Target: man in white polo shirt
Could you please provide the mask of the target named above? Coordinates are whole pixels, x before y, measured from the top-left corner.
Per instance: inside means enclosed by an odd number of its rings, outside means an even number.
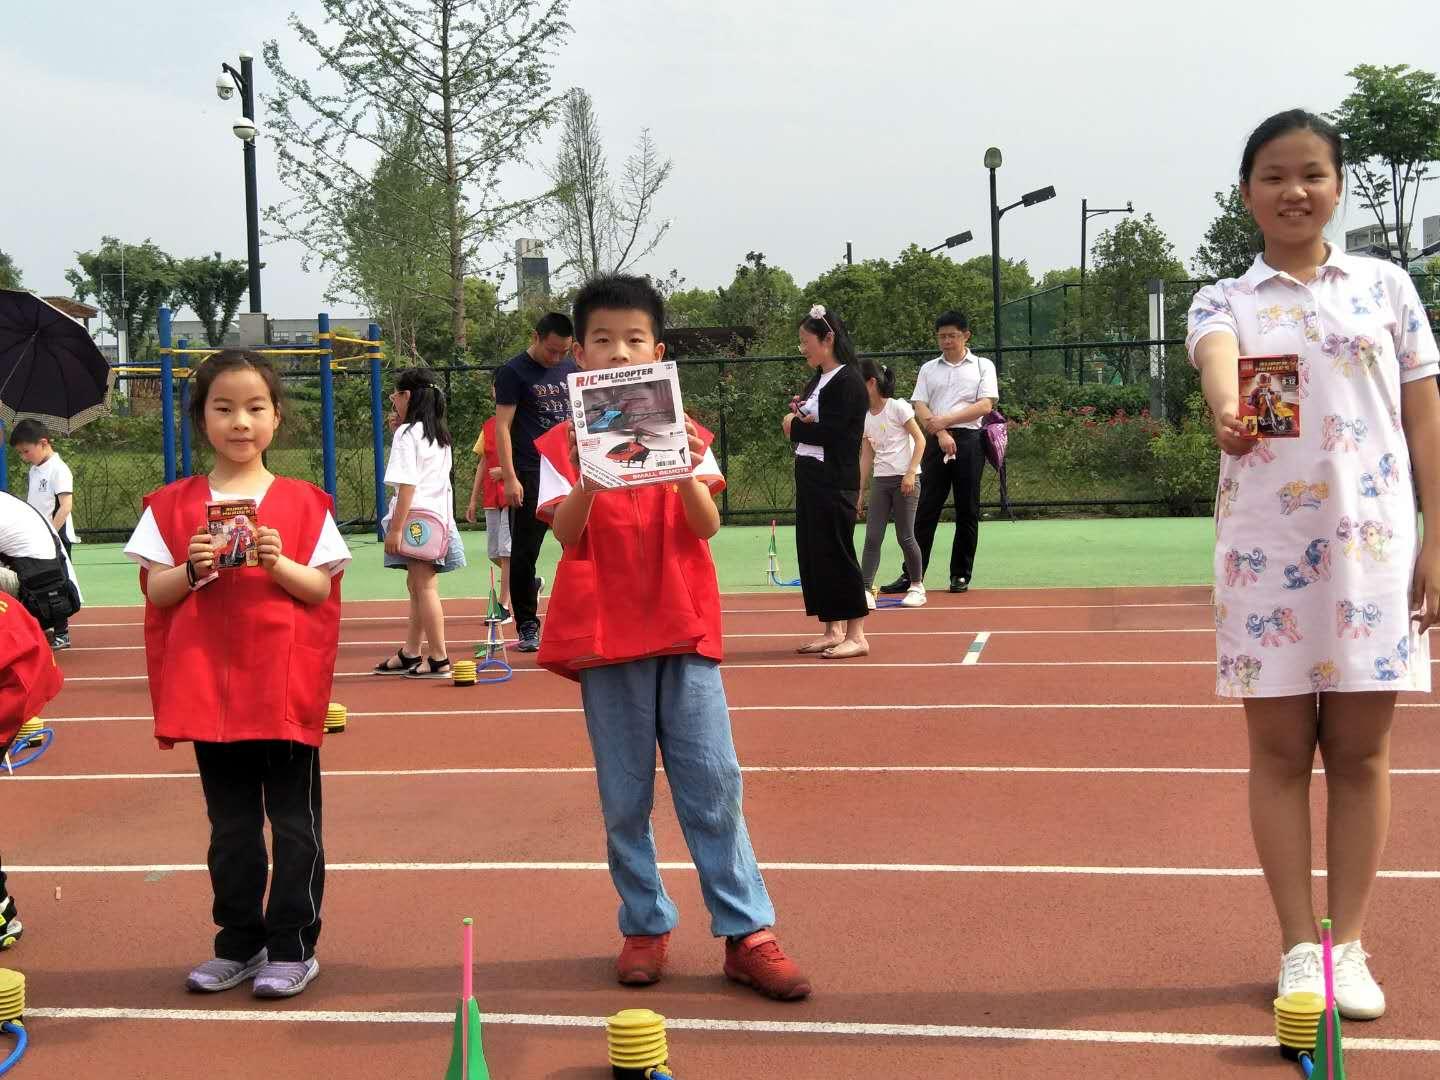
[[[984,464],[982,421],[998,399],[998,382],[994,363],[969,351],[970,328],[966,315],[953,309],[936,318],[936,334],[942,355],[920,367],[911,403],[926,435],[915,529],[924,567],[928,569],[935,532],[945,505],[953,490],[956,525],[950,560],[949,592],[960,593],[969,589],[978,537],[981,480]],[[881,593],[905,593],[911,584],[903,569],[898,579],[881,587]]]

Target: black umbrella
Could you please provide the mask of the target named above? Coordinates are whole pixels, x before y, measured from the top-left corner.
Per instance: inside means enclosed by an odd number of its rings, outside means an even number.
[[[55,433],[69,434],[106,411],[115,373],[83,324],[27,291],[0,289],[0,421],[9,427],[19,417],[35,417]]]

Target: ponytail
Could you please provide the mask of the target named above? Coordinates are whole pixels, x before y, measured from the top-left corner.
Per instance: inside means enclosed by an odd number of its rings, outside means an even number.
[[[882,399],[888,399],[894,397],[895,381],[895,372],[889,367],[867,357],[860,361],[861,374],[866,381],[875,380],[877,392]]]
[[[396,390],[409,392],[410,396],[404,420],[405,424],[415,423],[421,425],[424,438],[442,447],[449,447],[452,441],[445,418],[446,408],[444,393],[437,383],[434,372],[425,367],[414,367],[402,371],[396,381]]]

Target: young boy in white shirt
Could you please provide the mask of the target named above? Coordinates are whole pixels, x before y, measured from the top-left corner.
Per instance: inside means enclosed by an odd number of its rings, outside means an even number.
[[[69,556],[78,538],[73,521],[73,503],[74,485],[72,471],[52,445],[45,427],[35,419],[22,419],[14,425],[9,441],[11,446],[29,466],[29,486],[27,502],[41,512],[56,530]]]

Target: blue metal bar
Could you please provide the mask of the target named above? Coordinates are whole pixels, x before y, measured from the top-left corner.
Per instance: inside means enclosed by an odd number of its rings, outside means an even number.
[[[334,344],[328,337],[331,328],[328,314],[321,312],[318,316],[318,329],[327,350],[320,358],[320,373],[324,488],[331,498],[333,511],[338,521],[339,513],[337,493],[335,426],[333,380]]]
[[[172,346],[171,310],[162,306],[158,311],[157,325],[160,348],[162,433],[163,437],[164,481],[168,484],[176,480],[175,457],[175,425],[173,371],[173,358],[168,351]]]
[[[181,448],[181,475],[188,478],[192,473],[192,459],[191,426],[188,421],[190,398],[190,379],[181,379],[180,394],[180,410],[179,421]],[[178,346],[182,350],[188,348],[188,340],[181,338]]]
[[[385,503],[384,464],[384,435],[381,362],[380,357],[380,326],[372,321],[367,328],[367,339],[373,343],[367,347],[370,384],[372,440],[376,515],[376,537],[383,543],[384,537],[380,522],[383,515]]]

